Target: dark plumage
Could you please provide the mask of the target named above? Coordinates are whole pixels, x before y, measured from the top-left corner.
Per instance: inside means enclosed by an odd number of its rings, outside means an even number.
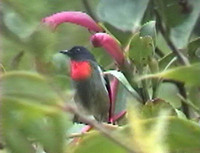
[[[66,54],[68,56],[73,60],[80,61],[90,60],[96,62],[96,61],[93,55],[85,48],[81,46],[76,46],[74,47],[69,50],[60,51],[60,53]]]
[[[84,62],[88,63],[91,69],[91,73],[89,77],[83,79],[77,80],[72,79],[76,90],[75,97],[74,99],[79,110],[88,115],[93,115],[97,121],[103,121],[107,122],[109,117],[110,99],[110,88],[109,84],[108,79],[105,79],[102,75],[102,71],[100,67],[97,63],[93,55],[85,48],[81,46],[76,46],[71,49],[67,51],[61,51],[61,53],[65,54],[71,58],[71,63],[78,65],[76,69],[77,76],[78,75],[82,73],[79,71],[85,71],[87,70],[79,69],[79,64],[83,64],[83,62]],[[73,70],[74,66],[71,66],[71,73],[76,70]]]

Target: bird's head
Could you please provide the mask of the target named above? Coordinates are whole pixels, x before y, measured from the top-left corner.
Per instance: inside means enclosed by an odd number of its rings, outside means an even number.
[[[81,61],[90,60],[95,61],[95,59],[93,55],[84,47],[80,46],[76,46],[74,47],[69,50],[63,50],[59,52],[62,53],[66,55],[72,59],[73,60],[77,61]]]

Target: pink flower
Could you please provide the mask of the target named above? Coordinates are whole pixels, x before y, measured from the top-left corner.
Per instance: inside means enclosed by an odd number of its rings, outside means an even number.
[[[111,120],[114,122],[118,120],[124,116],[127,112],[124,110],[122,111],[117,114],[113,116]]]
[[[123,65],[124,63],[124,57],[122,49],[121,50],[120,46],[116,40],[109,35],[105,33],[97,33],[93,35],[92,35],[90,39],[94,47],[100,47],[104,48],[119,65]]]
[[[119,84],[119,80],[118,79],[114,77],[110,84],[111,91],[112,101],[115,102],[116,100],[117,93]]]
[[[119,82],[117,78],[113,78],[113,79],[110,84],[111,92],[111,99],[110,103],[109,118],[109,122],[111,123],[115,122],[113,120],[114,111],[115,107],[115,103],[118,89]]]
[[[66,22],[74,23],[87,28],[92,31],[98,32],[102,32],[103,30],[90,16],[85,13],[77,11],[64,11],[66,12],[62,12],[54,14],[48,17],[42,19],[42,22],[47,24],[51,26],[54,30],[59,24]]]

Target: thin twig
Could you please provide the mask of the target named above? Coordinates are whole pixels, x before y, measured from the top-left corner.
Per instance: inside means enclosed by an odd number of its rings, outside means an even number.
[[[96,21],[98,21],[98,20],[94,14],[94,13],[91,8],[90,3],[89,4],[88,0],[82,0],[83,5],[85,8],[88,14]]]
[[[143,102],[144,105],[150,98],[147,85],[147,80],[141,80],[141,82],[142,86],[141,91]],[[139,67],[138,70],[140,75],[142,76],[144,73],[144,68],[143,67]]]
[[[6,70],[2,64],[0,62],[0,72],[6,72]]]
[[[190,65],[189,60],[184,56],[180,50],[178,50],[169,37],[169,36],[166,32],[166,31],[163,26],[162,23],[161,17],[160,16],[156,9],[155,12],[155,13],[158,21],[156,22],[158,26],[161,33],[166,41],[168,45],[171,49],[173,53],[177,56],[177,60],[183,65],[188,66],[186,65]],[[182,83],[176,82],[176,84],[179,90],[179,92],[181,95],[182,96],[186,99],[187,99],[186,90],[185,92],[184,84]],[[183,111],[188,118],[189,116],[189,109],[187,105],[182,101],[181,100],[182,104],[182,107]]]
[[[120,146],[126,150],[131,153],[134,153],[134,150],[128,145],[127,144],[123,138],[123,141],[121,141],[122,139],[121,137],[117,137],[117,136],[112,134],[110,130],[108,130],[102,126],[103,125],[99,123],[95,120],[93,120],[89,119],[79,112],[75,107],[68,105],[64,108],[62,108],[64,111],[69,112],[79,117],[80,120],[84,123],[88,124],[92,126],[105,136]]]
[[[162,81],[167,82],[174,83],[177,87],[181,96],[185,98],[183,99],[187,99],[187,95],[185,89],[184,84],[180,82],[173,80],[168,80],[166,79]],[[185,115],[189,118],[190,116],[189,108],[188,107],[185,103],[186,102],[181,99],[182,107],[182,109]]]
[[[185,99],[187,99],[187,97],[184,85],[183,83],[179,83],[177,82],[176,84],[178,88],[180,95]],[[181,99],[182,105],[182,109],[186,116],[187,117],[189,118],[190,116],[188,105],[182,100]]]
[[[186,99],[179,94],[178,95],[178,96],[181,100],[192,108],[199,114],[200,114],[200,109],[190,101],[187,99]]]
[[[84,133],[73,133],[70,135],[66,137],[69,138],[74,138],[81,137],[86,134]]]
[[[166,71],[177,59],[177,57],[174,57],[165,67],[163,71]]]
[[[81,137],[87,134],[87,132],[82,132],[78,133],[73,133],[67,136],[67,138],[74,138]],[[117,128],[119,128],[119,126],[110,124],[102,124],[103,127],[107,129],[114,130]]]
[[[4,146],[1,142],[0,145],[0,150],[4,149]]]
[[[162,58],[163,56],[164,58],[164,53],[157,47],[156,46],[155,51],[158,55],[158,56]]]
[[[12,60],[11,65],[12,69],[15,70],[17,69],[21,60],[24,55],[24,51],[20,51]]]
[[[162,21],[157,11],[155,9],[155,13],[157,17],[157,20],[159,21],[156,22],[158,26],[160,31],[167,43],[170,48],[177,57],[179,61],[182,65],[189,65],[189,61],[188,60],[176,47],[171,40],[167,34],[165,29],[164,28],[162,24]]]

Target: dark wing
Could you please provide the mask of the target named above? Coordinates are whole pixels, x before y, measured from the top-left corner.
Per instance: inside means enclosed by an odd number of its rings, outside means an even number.
[[[105,84],[108,92],[110,101],[109,112],[109,122],[112,116],[112,106],[113,108],[112,98],[111,89],[109,81],[108,76],[104,76],[105,82],[107,84]]]
[[[111,91],[110,83],[107,75],[104,75],[105,85],[109,95],[110,103],[112,102],[112,98]],[[100,68],[103,70],[101,71],[105,71],[102,67],[101,65]]]
[[[112,111],[113,107],[112,109],[113,105],[112,99],[112,95],[111,91],[112,93],[111,89],[109,79],[107,75],[104,75],[105,85],[108,92],[109,97],[110,101],[109,112],[109,120],[110,120],[113,114],[112,115]],[[105,70],[101,67],[101,68],[103,71]]]
[[[107,89],[109,95],[110,101],[112,101],[111,90],[110,83],[108,77],[109,76],[104,76],[105,81],[105,85]]]

